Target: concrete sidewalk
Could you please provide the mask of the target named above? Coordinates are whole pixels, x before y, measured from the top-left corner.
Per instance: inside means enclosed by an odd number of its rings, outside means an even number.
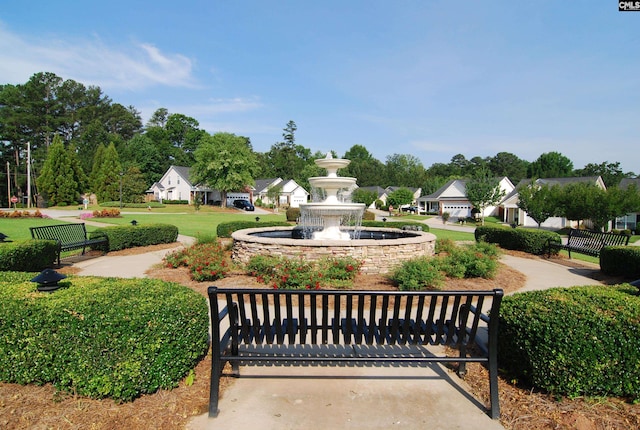
[[[195,239],[188,236],[178,235],[178,241],[180,244],[173,248],[169,248],[142,254],[121,256],[108,255],[86,259],[73,263],[73,266],[80,269],[77,275],[109,277],[134,278],[148,277],[145,272],[154,266],[161,263],[165,255],[183,247],[191,245]]]

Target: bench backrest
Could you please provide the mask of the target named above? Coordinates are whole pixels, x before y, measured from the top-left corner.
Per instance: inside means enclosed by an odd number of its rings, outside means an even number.
[[[35,227],[30,227],[32,238],[37,239],[41,239],[54,240],[59,241],[62,245],[81,242],[87,240],[87,235],[86,228],[84,223],[74,223],[72,224],[64,224]]]
[[[499,289],[491,291],[407,292],[308,290],[303,291],[246,289],[219,289],[210,286],[208,291],[211,307],[214,339],[230,336],[235,344],[365,344],[369,345],[422,344],[459,346],[474,343],[479,324],[489,322],[488,311],[497,316],[503,292]],[[231,326],[224,331],[219,324],[219,316],[228,313]]]
[[[571,229],[569,232],[567,245],[578,248],[584,248],[588,249],[599,250],[606,246],[627,246],[629,241],[630,236],[613,233],[596,232],[587,230]]]

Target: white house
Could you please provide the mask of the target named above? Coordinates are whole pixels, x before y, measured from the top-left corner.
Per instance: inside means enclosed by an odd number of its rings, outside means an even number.
[[[171,165],[159,181],[154,183],[146,193],[153,196],[153,199],[161,202],[164,200],[185,200],[192,204],[196,192],[200,192],[203,197],[204,204],[215,204],[219,203],[221,199],[219,191],[201,186],[194,186],[189,179],[190,167],[177,166]]]
[[[256,180],[255,191],[255,197],[260,199],[264,204],[281,206],[298,207],[302,203],[308,202],[309,193],[294,180],[285,181],[280,178],[271,178],[269,179],[262,179]],[[272,200],[273,196],[270,192],[274,187],[278,187],[277,194],[277,202]]]
[[[417,200],[420,212],[443,214],[444,212],[448,212],[451,218],[469,218],[472,214],[473,206],[466,196],[466,180],[462,179],[455,179],[449,181],[435,192],[429,195],[421,197]],[[507,195],[513,191],[515,187],[506,176],[500,179],[499,184],[500,189]],[[500,216],[500,206],[490,206],[484,209],[483,216]]]
[[[503,222],[528,227],[538,227],[537,222],[518,207],[518,189],[531,184],[531,179],[523,179],[518,184],[514,190],[507,194],[500,204],[502,210],[502,218]],[[535,184],[553,186],[555,185],[564,186],[571,183],[591,183],[603,189],[606,189],[604,182],[600,176],[592,176],[588,177],[549,178],[544,178],[535,180]],[[560,229],[566,227],[575,227],[575,223],[563,217],[550,217],[539,226],[543,228],[554,229]]]

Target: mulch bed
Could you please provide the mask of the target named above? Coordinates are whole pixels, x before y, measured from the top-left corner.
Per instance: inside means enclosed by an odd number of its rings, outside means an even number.
[[[188,387],[183,381],[178,388],[143,396],[130,403],[116,404],[111,399],[94,400],[56,391],[50,384],[39,386],[0,383],[0,429],[121,429],[126,428],[168,430],[183,428],[194,416],[206,413],[208,405],[210,357],[206,356],[195,369],[195,381]],[[557,399],[528,387],[521,387],[501,378],[500,385],[501,422],[505,428],[515,430],[570,429],[587,430],[640,428],[640,405],[634,405],[615,398],[583,399]],[[192,282],[186,268],[172,269],[157,266],[147,272],[149,277],[180,283],[204,295],[208,285],[265,288],[251,277],[238,273],[216,282]],[[515,291],[523,285],[526,279],[524,275],[502,264],[495,279],[448,280],[445,289],[483,289],[502,288],[507,292]],[[470,364],[465,380],[473,394],[485,402],[488,391],[488,376],[485,368],[477,364]],[[384,276],[361,276],[356,279],[355,288],[389,290],[396,288]],[[120,251],[120,254],[145,252],[177,246],[172,244],[141,249]],[[74,273],[73,267],[67,265],[59,270],[64,273]],[[605,284],[616,283],[616,279],[602,277]],[[233,384],[233,379],[223,377],[223,384]],[[575,261],[561,261],[556,263],[582,265]],[[514,253],[527,258],[538,258],[524,254]]]

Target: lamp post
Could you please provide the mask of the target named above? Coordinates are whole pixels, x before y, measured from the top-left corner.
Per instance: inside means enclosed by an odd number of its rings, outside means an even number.
[[[122,208],[122,185],[124,172],[121,172],[119,173],[120,177],[120,181],[119,198],[119,206],[121,210]]]

